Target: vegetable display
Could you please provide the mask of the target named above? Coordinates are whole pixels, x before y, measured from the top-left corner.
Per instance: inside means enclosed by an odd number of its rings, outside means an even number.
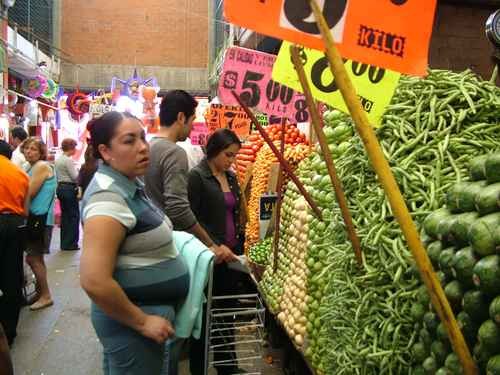
[[[331,207],[335,200],[333,189],[322,157],[316,152],[299,164],[297,174],[313,198],[321,208],[324,221],[320,221],[308,212],[308,206],[296,187],[292,182],[288,183],[283,201],[281,216],[280,239],[278,246],[278,270],[273,274],[272,258],[260,284],[270,308],[276,315],[295,345],[306,353],[311,354],[319,350],[324,341],[317,340],[323,321],[319,313],[319,308],[326,286],[323,282],[328,269],[327,265],[328,249],[328,234],[326,230],[332,215]],[[324,129],[332,153],[339,155],[347,146],[352,135],[352,124],[348,117],[337,111],[330,111],[326,120]]]
[[[490,210],[484,210],[481,204],[484,198],[484,192],[496,191],[486,181],[476,181],[481,175],[486,179],[486,174],[478,174],[474,171],[485,169],[486,162],[491,159],[496,159],[498,154],[490,154],[471,160],[469,176],[474,178],[476,182],[461,182],[451,187],[446,200],[446,207],[428,216],[424,221],[424,231],[435,241],[427,245],[429,256],[437,250],[437,256],[432,256],[436,269],[444,275],[441,280],[444,285],[444,291],[456,316],[465,339],[482,373],[486,374],[487,369],[497,365],[494,356],[500,354],[500,327],[497,314],[500,300],[500,240],[493,236],[500,226],[500,209],[493,200]],[[415,318],[422,327],[418,341],[413,347],[413,353],[423,347],[428,348],[427,338],[431,337],[435,340],[431,345],[431,350],[427,358],[413,358],[417,369],[433,360],[447,373],[462,374],[461,365],[454,360],[451,364],[445,361],[445,356],[457,356],[452,352],[447,335],[441,322],[438,326],[426,324],[425,316]],[[427,300],[420,304],[420,309],[430,309],[426,314],[433,314]],[[479,214],[464,216],[463,211],[472,211],[478,208]],[[454,229],[454,222],[458,219],[462,220],[459,229]],[[433,351],[432,346],[441,346],[440,352]],[[457,202],[468,202],[458,206]]]
[[[433,312],[426,311],[429,301],[425,288],[421,286],[408,249],[384,193],[368,160],[361,140],[356,136],[344,139],[325,129],[337,168],[364,251],[364,268],[359,270],[338,209],[321,155],[318,150],[299,165],[299,176],[322,210],[325,222],[316,221],[312,215],[307,216],[308,236],[287,247],[279,246],[278,270],[275,275],[268,265],[260,286],[275,314],[288,305],[290,296],[284,292],[287,271],[291,268],[289,251],[306,251],[307,281],[305,302],[306,332],[302,348],[318,374],[399,374],[454,373],[459,360],[449,350],[445,338],[444,327]],[[500,149],[500,91],[496,86],[481,80],[470,71],[461,73],[433,70],[426,79],[402,77],[391,105],[384,116],[377,135],[416,224],[421,228],[427,216],[444,205],[446,193],[455,194],[446,199],[454,203],[454,220],[428,224],[432,229],[424,239],[435,267],[442,267],[438,274],[457,313],[462,303],[468,302],[459,321],[471,337],[475,329],[474,320],[466,313],[475,309],[471,301],[481,301],[484,297],[470,294],[470,274],[477,274],[483,284],[485,272],[470,266],[479,257],[474,248],[483,245],[487,236],[478,237],[469,250],[468,220],[479,217],[478,208],[484,213],[492,214],[495,191],[478,199],[500,179],[497,155],[468,169],[469,163],[476,156],[494,153]],[[285,231],[300,213],[292,213],[298,194],[289,186],[284,197],[281,231]],[[325,123],[333,129],[342,125],[340,134],[353,134],[351,122],[334,112],[326,112]],[[488,322],[478,351],[484,358],[487,350],[481,348],[495,342],[494,330]],[[471,190],[455,192],[453,187],[467,180],[469,173],[478,184]],[[485,276],[489,280],[496,280],[496,269],[491,259]],[[490,357],[492,369],[498,363],[498,357]],[[442,210],[437,216],[451,216],[451,212]],[[486,221],[486,231],[491,232],[491,223]],[[460,248],[453,248],[453,241],[460,243]]]
[[[253,176],[251,186],[250,197],[248,201],[249,215],[246,230],[246,236],[245,249],[249,249],[254,244],[259,241],[259,204],[261,196],[268,191],[268,181],[271,167],[273,163],[277,163],[277,159],[269,147],[266,144],[258,153],[254,167]],[[294,169],[300,161],[309,154],[309,146],[302,144],[294,145],[285,145],[285,158]]]

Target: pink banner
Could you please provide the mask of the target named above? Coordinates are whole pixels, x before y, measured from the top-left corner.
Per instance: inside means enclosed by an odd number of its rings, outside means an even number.
[[[306,108],[306,103],[303,94],[297,92],[272,80],[272,71],[276,56],[262,52],[236,47],[227,49],[222,73],[219,84],[219,98],[222,103],[232,105],[238,104],[230,92],[234,89],[243,101],[250,107],[256,108],[274,118],[287,117],[291,123],[309,122],[309,114]]]

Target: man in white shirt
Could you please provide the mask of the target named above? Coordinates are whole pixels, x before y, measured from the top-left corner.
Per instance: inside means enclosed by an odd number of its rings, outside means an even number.
[[[21,151],[21,146],[24,141],[29,137],[27,133],[22,126],[16,126],[11,129],[11,145],[15,148],[12,154],[11,161],[17,166],[22,169],[27,162],[24,155]]]
[[[189,170],[190,170],[199,164],[203,159],[205,155],[201,146],[192,144],[189,137],[184,141],[179,141],[175,143],[183,148],[186,152],[188,159],[188,166]]]

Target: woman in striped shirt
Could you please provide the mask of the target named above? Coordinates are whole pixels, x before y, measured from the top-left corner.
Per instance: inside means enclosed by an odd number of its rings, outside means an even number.
[[[144,194],[143,185],[137,178],[143,175],[149,163],[149,149],[141,122],[128,113],[110,112],[97,119],[90,129],[92,146],[96,157],[103,161],[86,191],[83,199],[82,216],[84,224],[83,251],[81,259],[81,284],[92,301],[91,320],[104,349],[104,374],[159,374],[163,363],[164,342],[175,334],[172,325],[175,305],[187,295],[189,284],[189,276],[185,263],[179,256],[172,239],[172,223]]]

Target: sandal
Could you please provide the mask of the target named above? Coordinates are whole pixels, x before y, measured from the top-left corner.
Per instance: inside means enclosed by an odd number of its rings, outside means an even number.
[[[35,311],[40,310],[53,305],[54,304],[52,300],[49,300],[44,302],[39,300],[31,305],[30,304],[30,309],[31,311]]]

